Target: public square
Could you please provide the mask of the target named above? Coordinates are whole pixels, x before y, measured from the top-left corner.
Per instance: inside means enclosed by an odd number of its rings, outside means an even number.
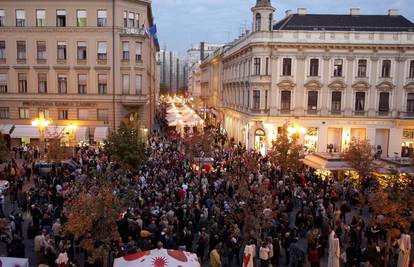
[[[322,0],[308,2],[279,0],[71,0],[0,0],[0,267],[361,267],[414,267],[414,10],[408,1]]]

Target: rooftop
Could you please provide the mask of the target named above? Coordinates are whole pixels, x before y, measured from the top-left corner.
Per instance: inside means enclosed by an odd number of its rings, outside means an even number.
[[[280,30],[294,31],[298,30],[321,31],[363,31],[400,32],[414,32],[414,23],[400,15],[351,15],[305,14],[291,14],[286,17],[273,26],[273,30]]]

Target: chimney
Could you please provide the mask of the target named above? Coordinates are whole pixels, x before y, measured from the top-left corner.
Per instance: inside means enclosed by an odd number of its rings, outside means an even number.
[[[350,8],[350,15],[353,16],[359,16],[360,14],[360,8]]]
[[[398,9],[389,9],[388,11],[388,15],[391,16],[398,16]]]
[[[287,17],[293,14],[292,10],[286,10],[285,13],[286,17]]]
[[[307,9],[305,8],[298,8],[297,11],[298,14],[301,15],[306,15],[307,11]]]

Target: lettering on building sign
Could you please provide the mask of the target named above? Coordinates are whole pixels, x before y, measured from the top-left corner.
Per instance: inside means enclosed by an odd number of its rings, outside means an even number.
[[[39,101],[25,101],[27,102],[23,102],[23,106],[31,106],[40,107],[38,106],[45,107],[96,107],[97,105],[96,103],[86,102],[59,102]]]

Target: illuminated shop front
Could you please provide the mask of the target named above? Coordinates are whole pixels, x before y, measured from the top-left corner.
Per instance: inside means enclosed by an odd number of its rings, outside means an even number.
[[[414,138],[414,129],[404,129],[403,132],[402,147],[401,156],[404,157],[411,157],[413,156]]]
[[[260,151],[261,154],[264,155],[266,154],[266,144],[265,146],[266,140],[266,136],[265,131],[261,129],[257,129],[255,132],[254,143],[255,141],[255,150]]]
[[[318,148],[318,128],[316,127],[310,127],[306,129],[306,132],[304,136],[304,145],[306,152],[311,153],[316,152]]]

